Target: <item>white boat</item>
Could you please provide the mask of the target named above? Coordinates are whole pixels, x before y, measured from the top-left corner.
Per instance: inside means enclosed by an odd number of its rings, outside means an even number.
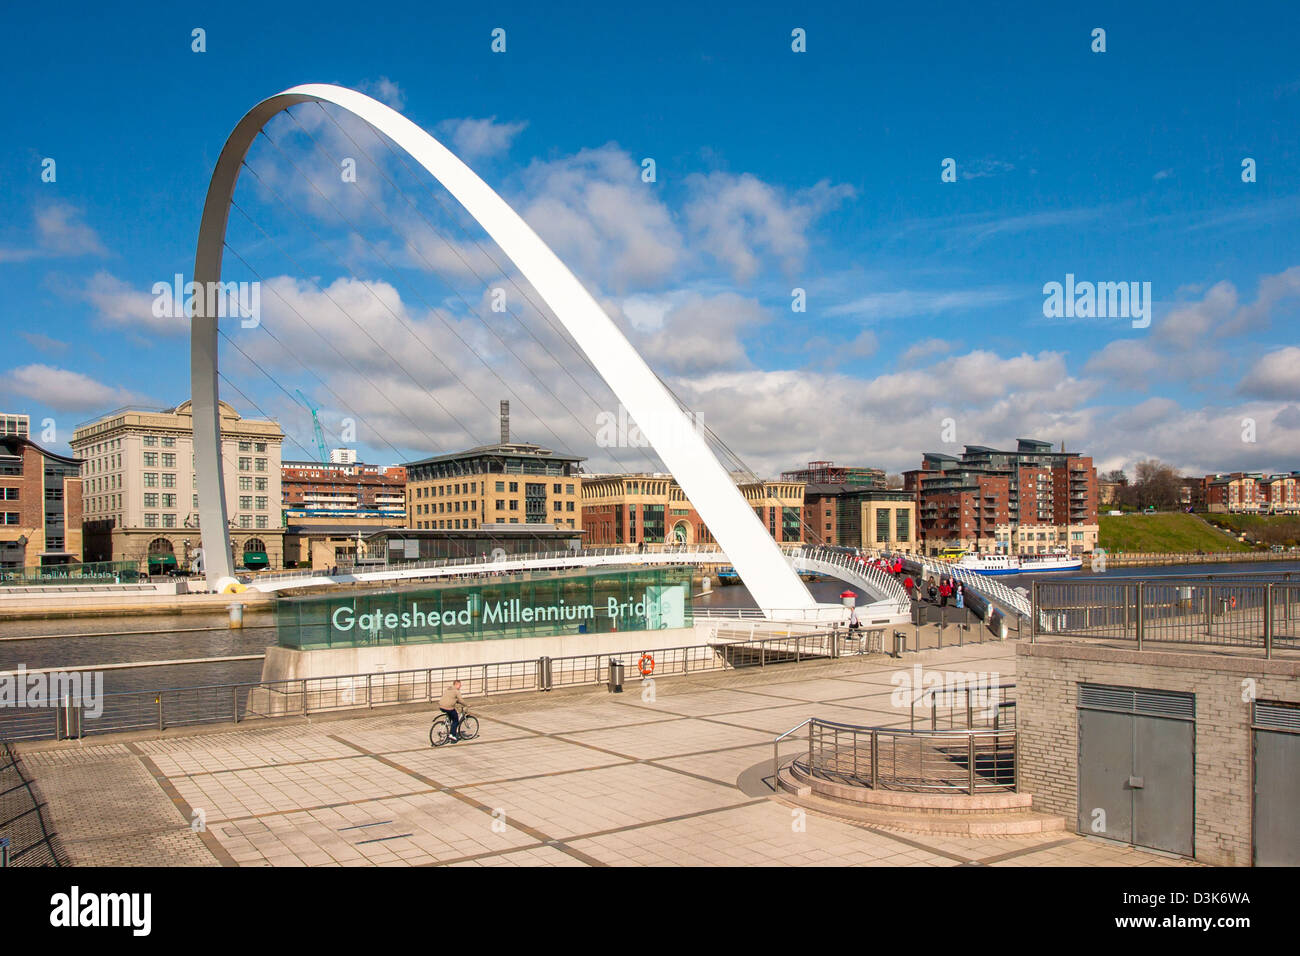
[[[1062,553],[1034,555],[978,554],[966,554],[957,561],[955,567],[985,575],[1033,574],[1039,573],[1082,570],[1082,559]]]

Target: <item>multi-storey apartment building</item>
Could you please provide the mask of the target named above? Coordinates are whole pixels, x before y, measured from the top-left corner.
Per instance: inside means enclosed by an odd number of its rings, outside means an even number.
[[[1300,471],[1283,474],[1272,474],[1260,481],[1263,491],[1264,502],[1270,514],[1300,514]]]
[[[782,472],[781,481],[802,482],[808,484],[842,485],[885,489],[886,485],[886,476],[884,470],[875,468],[855,466],[838,466],[830,461],[814,461],[808,463],[806,468]]]
[[[79,461],[44,449],[27,438],[25,427],[0,435],[0,571],[75,563],[82,558],[82,484]],[[4,416],[11,419],[27,416]]]
[[[904,473],[904,488],[917,494],[924,548],[931,553],[947,548],[1014,553],[1041,553],[1065,551],[1078,555],[1097,547],[1099,490],[1092,458],[1071,452],[1054,451],[1050,442],[1020,438],[1013,452],[981,446],[966,446],[961,456],[925,452],[921,469]]]
[[[85,552],[86,561],[131,560],[146,565],[152,574],[188,565],[201,546],[197,482],[194,463],[192,410],[189,401],[170,409],[122,408],[76,428],[70,445],[82,461]],[[223,401],[219,407],[225,497],[236,565],[254,569],[282,566],[283,548],[281,469],[282,430],[275,421],[246,419]]]
[[[281,465],[282,504],[286,519],[290,523],[307,519],[349,520],[360,517],[383,518],[395,526],[401,526],[406,520],[406,469],[400,465],[384,466],[353,462],[284,461]]]
[[[1258,513],[1266,510],[1264,492],[1261,483],[1264,477],[1262,473],[1238,472],[1206,476],[1206,507],[1209,512],[1218,513]]]

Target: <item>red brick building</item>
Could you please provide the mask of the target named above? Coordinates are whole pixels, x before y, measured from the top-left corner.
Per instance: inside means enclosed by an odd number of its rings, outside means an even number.
[[[83,516],[81,463],[79,459],[49,452],[23,436],[11,434],[0,437],[0,569],[9,570],[75,563],[82,561],[82,532]]]

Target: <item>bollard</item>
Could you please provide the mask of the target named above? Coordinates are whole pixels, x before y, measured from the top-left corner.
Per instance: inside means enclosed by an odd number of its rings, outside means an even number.
[[[234,603],[229,606],[229,629],[242,629],[243,621],[243,605],[238,603]]]

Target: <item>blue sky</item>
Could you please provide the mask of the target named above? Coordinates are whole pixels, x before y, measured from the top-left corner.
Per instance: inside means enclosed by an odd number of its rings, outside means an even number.
[[[958,443],[1005,444],[1028,434],[1091,453],[1107,468],[1157,456],[1187,470],[1300,469],[1300,248],[1300,63],[1293,53],[1299,13],[1289,4],[1138,10],[1119,3],[1051,12],[1038,4],[1002,5],[995,16],[952,3],[913,9],[759,4],[724,11],[671,3],[643,9],[507,4],[441,9],[405,2],[373,7],[324,2],[305,5],[134,3],[129,11],[18,7],[1,41],[12,90],[0,157],[0,320],[11,346],[0,368],[0,407],[56,421],[61,448],[75,424],[127,401],[170,406],[188,394],[188,338],[140,313],[153,283],[190,270],[206,181],[229,128],[258,100],[300,82],[332,82],[370,92],[439,136],[511,202],[587,284],[675,390],[753,467],[769,474],[818,456],[900,470],[939,449],[944,419],[955,421]],[[251,174],[236,197],[259,225],[232,214],[230,243],[255,269],[227,257],[227,279],[260,279],[285,293],[268,304],[266,325],[296,344],[293,356],[264,336],[243,340],[249,354],[288,388],[283,391],[232,349],[222,352],[235,406],[282,419],[288,457],[306,457],[311,420],[290,393],[301,387],[320,407],[331,445],[344,418],[361,419],[357,439],[364,456],[381,462],[451,450],[493,436],[496,398],[513,398],[517,436],[570,447],[601,467],[648,467],[645,459],[596,447],[593,421],[617,402],[589,372],[558,369],[550,357],[577,359],[525,308],[533,337],[482,308],[483,282],[405,245],[426,219],[453,235],[432,191],[371,140],[399,192],[373,174],[364,201],[337,184],[324,202],[294,171],[346,150],[347,120],[305,107],[250,153],[250,166],[283,191],[293,212]],[[1128,318],[1045,319],[1042,288],[1072,272],[1079,280],[1151,282],[1152,326],[1136,330]],[[400,371],[358,337],[369,313]],[[329,322],[323,288],[356,306],[348,322]],[[328,330],[329,343],[293,323],[289,300]],[[462,249],[477,257],[485,241],[463,222]],[[448,328],[463,329],[473,354],[459,355]],[[506,53],[489,50],[494,27],[506,29]],[[43,158],[56,160],[57,182],[40,182]],[[192,28],[206,30],[207,52],[191,52]],[[792,289],[806,290],[807,312],[790,311]],[[806,30],[807,53],[791,51],[793,28]],[[655,159],[656,182],[640,181],[643,158]],[[1106,29],[1106,52],[1090,50],[1095,27]],[[941,182],[941,162],[956,160],[956,182]],[[1241,181],[1244,158],[1256,160],[1256,182]],[[421,204],[422,219],[404,219],[408,200]]]

